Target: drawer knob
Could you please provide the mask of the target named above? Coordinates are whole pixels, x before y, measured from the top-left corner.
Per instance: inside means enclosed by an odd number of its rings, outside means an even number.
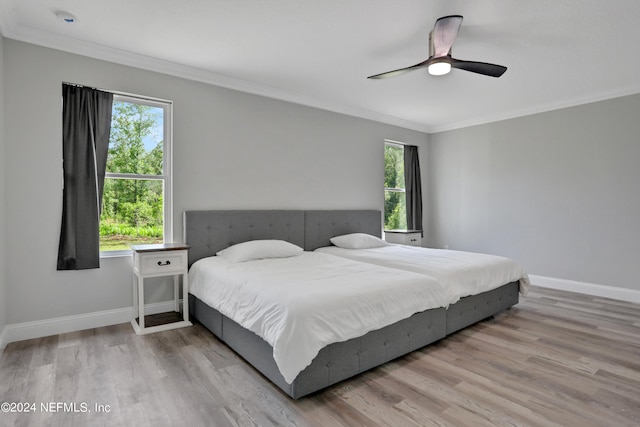
[[[169,260],[167,260],[164,264],[162,261],[158,261],[157,264],[159,266],[164,266],[169,265],[171,264]]]

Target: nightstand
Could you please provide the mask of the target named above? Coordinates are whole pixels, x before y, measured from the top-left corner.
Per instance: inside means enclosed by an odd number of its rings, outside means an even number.
[[[173,243],[165,243],[162,244],[132,245],[133,257],[133,292],[134,310],[136,314],[131,322],[136,333],[140,335],[193,325],[189,320],[188,305],[188,245]],[[174,288],[174,311],[180,313],[179,288],[179,279],[182,275],[182,320],[176,319],[176,321],[148,327],[145,325],[144,304],[144,278],[161,277],[162,276],[173,276]]]
[[[401,244],[413,246],[421,246],[421,240],[422,230],[384,230],[385,238],[385,242],[392,243]]]

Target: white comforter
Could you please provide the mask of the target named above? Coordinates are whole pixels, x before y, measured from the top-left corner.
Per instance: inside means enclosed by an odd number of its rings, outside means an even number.
[[[273,347],[273,357],[285,380],[290,384],[300,372],[310,364],[321,348],[329,344],[350,339],[409,317],[418,312],[437,307],[447,307],[452,298],[451,291],[432,278],[424,275],[361,263],[321,253],[305,252],[298,256],[288,258],[268,259],[234,263],[219,257],[205,258],[194,263],[189,274],[190,292],[209,305],[261,337]]]
[[[454,303],[463,297],[484,292],[514,281],[519,281],[521,295],[526,295],[530,284],[528,276],[523,268],[513,260],[499,256],[451,250],[444,250],[402,245],[389,245],[381,247],[366,249],[346,249],[333,246],[316,249],[316,251],[362,262],[428,275],[447,287],[454,292],[454,299],[449,303]]]

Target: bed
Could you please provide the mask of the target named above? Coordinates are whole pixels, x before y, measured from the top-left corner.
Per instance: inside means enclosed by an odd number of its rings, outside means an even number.
[[[428,248],[404,245],[389,244],[374,236],[355,234],[336,237],[332,246],[318,248],[316,251],[352,260],[426,275],[435,278],[438,282],[447,286],[454,294],[452,309],[447,311],[447,335],[467,326],[458,322],[460,315],[455,304],[464,298],[492,291],[507,283],[517,282],[520,295],[526,295],[530,284],[528,276],[524,270],[517,262],[505,257],[479,253]],[[341,247],[342,242],[345,247]]]
[[[213,257],[203,258],[193,264],[189,275],[190,293],[204,303],[263,339],[273,348],[273,359],[286,382],[291,383],[311,363],[321,349],[331,344],[359,337],[407,318],[414,314],[428,310],[448,307],[454,295],[448,287],[429,276],[360,262],[317,252],[303,251],[300,247],[278,240],[256,240],[233,246]]]
[[[504,310],[518,302],[519,282],[514,281],[478,294],[464,297],[447,307],[436,307],[421,311],[388,325],[349,339],[327,345],[319,350],[312,362],[291,380],[284,377],[274,357],[274,348],[267,341],[193,295],[189,296],[190,314],[292,398],[299,398],[391,360],[443,338],[448,334]],[[260,210],[256,211],[184,211],[184,239],[191,247],[189,254],[189,266],[201,259],[211,257],[221,250],[238,243],[256,240],[276,239],[292,243],[310,251],[331,245],[331,237],[352,233],[364,233],[376,236],[381,236],[381,212],[372,210],[328,211],[323,210]]]

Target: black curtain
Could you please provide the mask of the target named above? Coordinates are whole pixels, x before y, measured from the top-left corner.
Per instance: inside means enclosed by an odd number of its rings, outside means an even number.
[[[422,198],[420,168],[418,156],[418,147],[414,146],[404,145],[404,168],[405,180],[406,202],[407,226],[408,230],[423,230],[422,225]]]
[[[95,89],[67,84],[63,84],[63,165],[64,179],[62,219],[57,266],[57,270],[76,270],[100,267],[99,246],[99,220],[110,133],[113,98],[113,94]]]

